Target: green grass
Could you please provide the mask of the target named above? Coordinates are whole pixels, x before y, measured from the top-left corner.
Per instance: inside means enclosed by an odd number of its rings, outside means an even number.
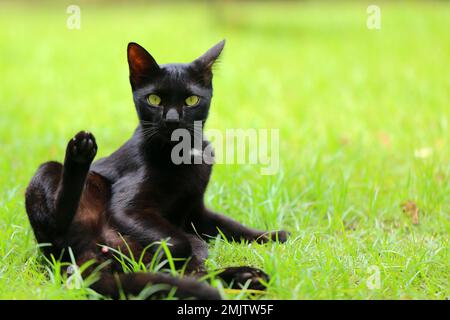
[[[253,265],[263,268],[272,278],[265,299],[448,299],[450,266],[448,242],[450,203],[449,129],[450,107],[450,3],[382,4],[382,30],[373,31],[366,29],[366,3],[236,4],[210,6],[182,4],[169,6],[157,5],[129,7],[81,4],[81,30],[68,30],[65,26],[67,1],[48,5],[23,6],[0,4],[0,299],[86,299],[86,290],[66,285],[57,271],[58,265],[43,264],[24,210],[24,190],[39,164],[50,159],[62,160],[67,141],[79,130],[88,129],[96,135],[99,146],[99,157],[109,155],[130,136],[137,122],[128,81],[125,47],[130,40],[145,46],[160,63],[192,60],[222,38],[228,39],[215,79],[215,95],[208,124],[208,128],[280,128],[280,174],[272,176],[260,176],[260,167],[249,165],[216,165],[206,198],[211,207],[251,226],[270,229],[289,229],[293,234],[285,245],[232,244],[221,240],[212,242],[208,264],[211,268],[232,265]],[[415,225],[399,206],[406,200],[414,200],[419,208],[419,224]],[[370,265],[380,270],[380,288],[368,289],[367,282],[371,275]],[[427,157],[416,157],[418,151],[427,148],[432,151]]]

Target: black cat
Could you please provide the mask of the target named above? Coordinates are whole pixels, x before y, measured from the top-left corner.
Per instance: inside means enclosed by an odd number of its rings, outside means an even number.
[[[211,172],[211,164],[174,164],[171,158],[171,151],[174,145],[170,135],[176,128],[185,128],[194,134],[193,124],[195,120],[204,123],[207,117],[212,96],[212,67],[225,45],[223,40],[191,63],[158,65],[151,55],[135,42],[128,45],[128,60],[134,101],[139,119],[139,124],[132,137],[121,147],[108,157],[92,163],[97,151],[96,140],[90,132],[81,131],[68,143],[64,163],[48,162],[41,165],[26,190],[26,210],[38,242],[52,244],[43,248],[45,255],[62,256],[63,260],[70,261],[66,249],[71,248],[79,265],[93,259],[97,262],[85,272],[83,277],[100,264],[108,260],[114,261],[101,271],[100,279],[92,285],[93,289],[107,296],[118,299],[120,291],[128,295],[136,295],[149,284],[167,284],[169,289],[175,287],[178,298],[220,299],[218,291],[204,283],[198,282],[196,276],[205,274],[204,261],[207,257],[207,239],[221,232],[229,239],[265,242],[276,239],[281,242],[287,241],[288,232],[266,232],[248,228],[222,215],[214,213],[205,207],[203,198]],[[121,266],[115,263],[111,252],[100,246],[102,245],[128,252],[128,245],[136,258],[140,256],[147,245],[167,238],[172,256],[176,258],[188,258],[187,270],[192,276],[177,278],[162,273],[123,273]],[[250,267],[232,267],[219,271],[219,277],[236,287],[250,280],[250,288],[265,289],[259,279],[269,280],[262,270]],[[144,256],[144,262],[150,262],[155,251],[147,250]],[[203,148],[209,144],[203,141]]]

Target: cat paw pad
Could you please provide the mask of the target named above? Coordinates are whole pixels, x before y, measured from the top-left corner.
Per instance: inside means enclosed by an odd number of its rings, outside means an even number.
[[[97,152],[97,146],[95,138],[91,132],[85,131],[80,131],[69,141],[67,149],[67,156],[72,160],[77,163],[82,164],[90,164],[94,158]]]

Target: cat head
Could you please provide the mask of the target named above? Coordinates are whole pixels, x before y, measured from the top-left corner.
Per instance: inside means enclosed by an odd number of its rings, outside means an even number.
[[[223,49],[225,42],[224,39],[191,63],[183,63],[159,65],[153,57],[142,47],[135,43],[128,43],[128,60],[130,75],[130,81],[133,93],[133,98],[141,125],[148,132],[157,133],[169,138],[172,131],[178,128],[191,128],[195,121],[206,121],[213,92],[212,85],[212,68]]]

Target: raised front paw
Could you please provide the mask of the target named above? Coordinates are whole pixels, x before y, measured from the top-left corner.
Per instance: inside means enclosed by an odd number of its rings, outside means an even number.
[[[79,164],[90,164],[94,158],[96,154],[97,150],[97,146],[94,135],[87,131],[79,131],[69,142],[67,148],[66,154],[66,158],[71,160]]]
[[[290,232],[284,230],[280,230],[278,231],[266,232],[256,239],[257,242],[261,243],[265,243],[270,241],[274,241],[282,243],[286,242],[289,236],[290,236]]]
[[[223,270],[218,276],[233,288],[239,289],[247,285],[247,289],[260,290],[265,290],[266,288],[265,283],[269,282],[270,278],[265,272],[257,268],[244,266],[238,267],[229,267]]]

